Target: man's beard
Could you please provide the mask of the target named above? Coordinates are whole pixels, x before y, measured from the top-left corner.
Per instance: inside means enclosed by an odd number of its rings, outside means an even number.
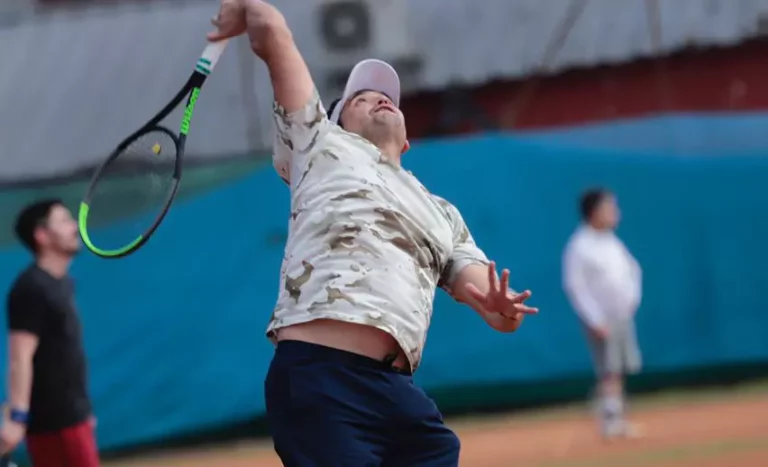
[[[72,258],[78,255],[81,249],[80,245],[74,246],[61,246],[57,245],[54,250],[57,254],[63,257]]]
[[[381,147],[389,143],[398,138],[400,129],[397,125],[389,125],[383,122],[376,122],[377,124],[368,126],[361,136],[362,136],[377,147]]]

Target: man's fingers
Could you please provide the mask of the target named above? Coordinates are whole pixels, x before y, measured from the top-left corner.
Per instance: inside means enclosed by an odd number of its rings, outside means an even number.
[[[507,319],[520,320],[525,316],[525,313],[520,312],[516,311],[511,311],[513,312],[506,312],[502,313],[502,316]]]
[[[489,294],[494,293],[498,290],[498,275],[496,269],[495,261],[491,261],[488,266]]]
[[[245,31],[245,9],[242,2],[224,1],[221,6],[217,15],[211,18],[210,22],[216,29],[208,33],[207,37],[209,41],[216,41],[240,35]]]
[[[502,314],[505,318],[519,320],[525,315],[532,315],[538,313],[538,308],[532,307],[528,307],[524,305],[514,305],[512,309],[504,312]]]
[[[530,298],[532,294],[530,290],[526,290],[520,293],[517,293],[510,291],[507,292],[507,298],[514,303],[521,303]]]
[[[539,312],[538,308],[534,307],[529,307],[523,304],[517,304],[513,307],[517,312],[527,314],[536,314]]]
[[[507,291],[509,288],[509,280],[510,272],[507,268],[502,271],[499,289],[499,292],[503,291]]]
[[[523,302],[531,296],[531,292],[527,290],[518,294],[512,292],[508,292],[506,297],[508,301],[506,308],[507,312],[503,314],[508,318],[518,319],[518,315],[523,314],[536,314],[539,312],[538,308],[526,306]]]
[[[207,34],[207,39],[212,42],[220,40],[224,38],[221,32],[221,27],[220,16],[216,15],[211,18],[210,22],[216,29],[212,31]]]

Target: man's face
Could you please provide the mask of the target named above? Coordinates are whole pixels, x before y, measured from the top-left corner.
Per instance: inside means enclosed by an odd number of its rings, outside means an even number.
[[[342,110],[341,117],[345,130],[360,135],[380,147],[384,144],[394,143],[403,148],[406,143],[406,131],[403,113],[393,103],[390,98],[380,92],[372,91],[364,91],[357,94],[348,101]]]
[[[76,222],[67,208],[61,205],[55,205],[50,212],[47,221],[35,231],[35,233],[40,252],[51,252],[66,256],[73,256],[80,250],[80,239],[78,233],[78,227]]]
[[[595,213],[595,219],[598,224],[604,228],[611,229],[615,229],[618,225],[620,221],[620,215],[621,215],[615,195],[606,195],[600,203]]]

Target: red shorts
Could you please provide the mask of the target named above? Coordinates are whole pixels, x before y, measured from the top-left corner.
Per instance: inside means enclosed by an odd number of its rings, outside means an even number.
[[[31,434],[27,436],[26,441],[27,447],[32,463],[36,467],[99,467],[98,449],[95,438],[93,422],[89,420],[80,424],[65,428],[56,432],[40,434]]]

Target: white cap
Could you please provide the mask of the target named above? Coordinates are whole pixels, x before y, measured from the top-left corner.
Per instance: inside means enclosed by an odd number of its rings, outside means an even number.
[[[366,59],[356,64],[350,73],[342,96],[330,115],[330,120],[337,124],[342,111],[348,100],[359,92],[369,90],[379,92],[384,94],[390,98],[395,106],[399,108],[400,94],[400,82],[398,74],[392,66],[385,62],[377,59]]]

